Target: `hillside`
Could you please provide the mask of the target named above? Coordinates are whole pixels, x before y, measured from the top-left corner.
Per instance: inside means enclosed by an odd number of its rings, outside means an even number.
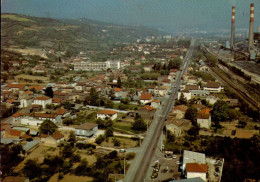
[[[69,51],[74,52],[93,50],[94,51],[99,50],[108,51],[115,45],[119,45],[125,42],[134,41],[139,38],[143,38],[152,35],[156,36],[160,35],[164,35],[164,33],[154,29],[137,26],[123,26],[100,22],[87,19],[81,19],[73,20],[61,19],[41,18],[22,15],[14,14],[1,14],[1,25],[2,29],[1,34],[2,42],[2,46],[6,47],[11,45],[18,46],[21,48],[25,47],[40,48],[51,48],[57,51],[71,50]]]

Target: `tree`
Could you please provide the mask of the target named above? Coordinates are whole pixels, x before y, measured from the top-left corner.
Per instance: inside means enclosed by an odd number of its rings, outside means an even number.
[[[198,112],[196,108],[192,107],[190,107],[186,110],[185,117],[185,118],[191,120],[192,124],[195,125],[197,124],[197,112]]]
[[[135,121],[132,125],[132,129],[137,130],[143,131],[146,130],[146,126],[147,128],[146,124],[142,118],[141,117],[136,119],[135,120]]]
[[[229,112],[229,118],[232,120],[236,120],[240,118],[242,114],[241,113],[241,112],[235,109],[230,109]]]
[[[108,155],[109,158],[111,159],[115,159],[117,156],[117,151],[113,150],[115,151],[110,152]]]
[[[186,105],[187,103],[187,99],[185,98],[183,93],[181,93],[179,101],[181,105],[182,104]]]
[[[118,76],[117,85],[120,89],[122,85],[122,84],[120,76],[119,78]]]
[[[87,175],[87,167],[88,163],[85,159],[83,160],[82,160],[80,164],[76,167],[74,173],[75,171],[75,175],[80,176]]]
[[[229,117],[229,107],[228,105],[225,101],[219,100],[213,105],[213,109],[211,113],[212,117],[212,119],[215,123],[216,124],[220,122],[218,121],[226,121]]]
[[[53,98],[53,91],[52,87],[47,87],[45,90],[45,95],[49,97]]]
[[[76,142],[76,137],[74,132],[72,130],[69,135],[68,142],[72,145],[70,146],[74,146],[74,145]]]
[[[3,67],[4,71],[8,71],[9,70],[9,66],[8,63],[4,63]]]
[[[95,143],[100,144],[101,144],[105,139],[104,135],[100,135],[96,138]]]
[[[39,128],[40,133],[44,134],[48,134],[50,135],[54,133],[57,129],[58,128],[56,124],[55,124],[50,120],[45,120],[44,122],[43,120],[43,124],[42,122]]]
[[[27,161],[26,159],[25,165],[23,169],[23,174],[24,172],[25,176],[29,177],[29,179],[32,179],[36,177],[40,177],[42,173],[42,170],[40,166],[35,160],[29,159]]]
[[[67,158],[72,156],[73,154],[73,147],[69,144],[65,144],[62,149],[61,151],[61,155],[63,158]]]
[[[113,127],[108,127],[105,131],[105,136],[106,138],[109,137],[113,136]]]
[[[113,138],[112,141],[115,147],[116,146],[120,146],[121,143],[120,140],[116,139],[118,138]]]
[[[97,93],[95,88],[92,87],[90,90],[90,105],[97,106],[99,105],[99,97],[98,93]]]

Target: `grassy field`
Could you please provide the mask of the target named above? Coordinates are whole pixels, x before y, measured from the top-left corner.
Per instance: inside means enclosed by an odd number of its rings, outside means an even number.
[[[25,161],[29,159],[34,159],[38,160],[38,162],[42,163],[44,159],[44,156],[49,154],[50,155],[58,155],[59,153],[59,149],[57,148],[51,147],[40,145],[35,149],[28,155],[27,156],[14,170],[16,172],[20,171],[24,166]]]
[[[82,159],[86,159],[87,160],[89,165],[91,165],[95,163],[97,159],[98,158],[94,155],[89,155],[87,150],[83,150],[77,149],[76,154],[79,154],[80,155]]]
[[[93,178],[92,177],[84,176],[77,176],[70,174],[68,174],[64,175],[64,178],[60,180],[58,180],[58,173],[54,174],[48,181],[49,182],[78,182],[80,181],[89,182],[93,181]]]
[[[49,81],[49,77],[40,76],[36,76],[30,75],[29,75],[22,74],[18,75],[14,77],[16,81],[23,79],[24,80],[33,80],[31,81],[42,80],[44,82],[45,82]]]
[[[0,18],[8,18],[12,20],[19,21],[23,21],[21,22],[27,21],[34,22],[36,22],[30,19],[18,16],[9,14],[5,14],[0,16],[2,17]]]
[[[102,142],[101,145],[101,146],[108,147],[114,147],[114,146],[112,138],[114,138],[118,139],[120,142],[121,143],[119,147],[118,145],[118,148],[129,148],[136,147],[138,145],[138,141],[133,140],[128,138],[117,137],[113,137],[111,138],[109,138],[108,142],[106,141]]]

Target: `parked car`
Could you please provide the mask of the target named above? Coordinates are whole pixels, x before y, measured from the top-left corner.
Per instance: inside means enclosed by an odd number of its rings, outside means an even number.
[[[119,152],[123,153],[127,151],[125,149],[121,149],[120,148]]]
[[[173,155],[172,158],[175,159],[178,157],[175,155]]]

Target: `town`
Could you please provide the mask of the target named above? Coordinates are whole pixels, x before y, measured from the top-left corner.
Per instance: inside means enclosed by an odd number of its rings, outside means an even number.
[[[166,34],[147,36],[115,45],[107,52],[95,50],[73,50],[53,49],[48,47],[36,48],[12,46],[3,46],[1,50],[1,177],[4,182],[13,181],[137,181],[208,181],[212,182],[227,181],[255,181],[259,179],[259,131],[260,127],[259,102],[259,73],[250,73],[236,65],[232,52],[220,46],[219,41],[208,38],[191,38],[187,36],[174,36]],[[2,21],[24,19],[35,21],[29,17],[20,17],[14,14],[1,14]],[[259,44],[255,39],[255,46],[259,48]],[[107,29],[101,31],[107,34]],[[254,60],[257,55],[253,54]]]

